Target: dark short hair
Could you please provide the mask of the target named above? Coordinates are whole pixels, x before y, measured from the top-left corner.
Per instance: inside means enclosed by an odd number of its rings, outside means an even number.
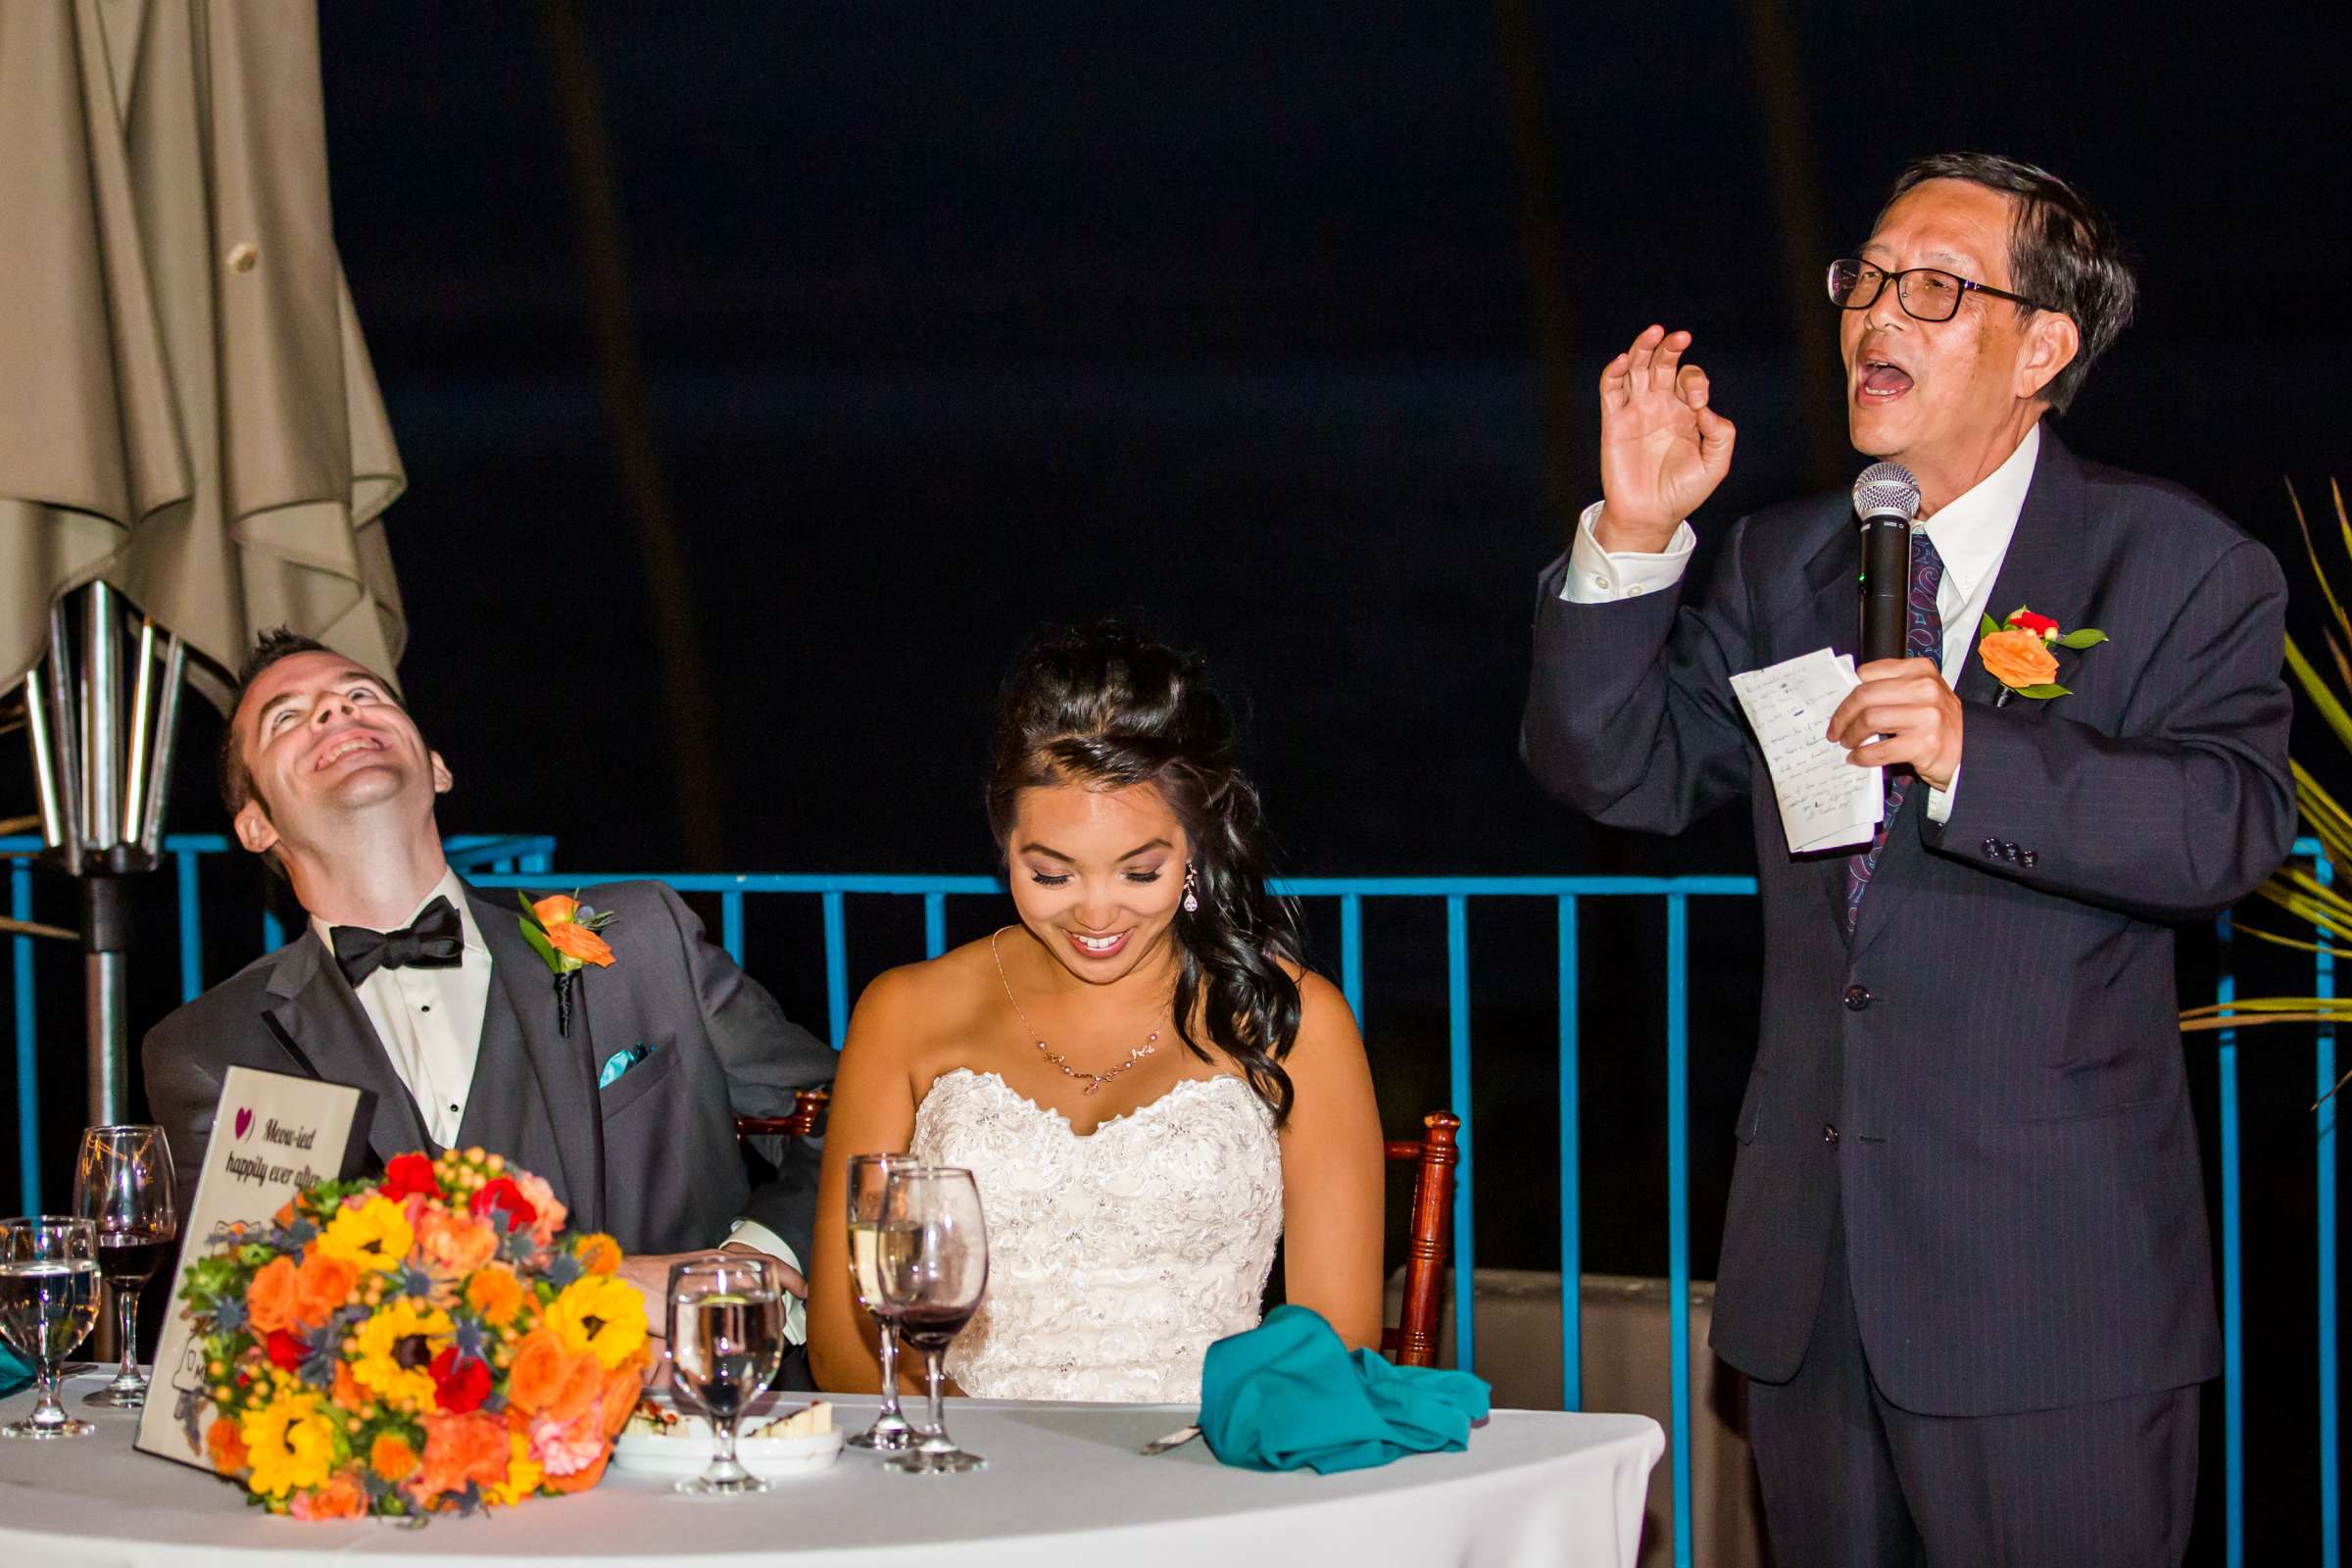
[[[2015,198],[2009,240],[2010,289],[2071,318],[2081,341],[2076,357],[2042,389],[2042,397],[2058,413],[2067,410],[2093,364],[2132,318],[2137,288],[2112,222],[2078,190],[2046,170],[2011,158],[1980,153],[1942,153],[1916,160],[1900,172],[1880,215],[1919,184],[1937,179],[1960,179]]]

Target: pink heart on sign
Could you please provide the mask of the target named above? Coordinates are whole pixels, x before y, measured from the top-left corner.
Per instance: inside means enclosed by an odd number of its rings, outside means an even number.
[[[235,1137],[241,1140],[247,1136],[252,1123],[252,1113],[249,1107],[237,1110],[234,1120]]]

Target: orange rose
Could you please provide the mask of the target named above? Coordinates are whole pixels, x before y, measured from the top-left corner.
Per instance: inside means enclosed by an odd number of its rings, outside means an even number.
[[[427,1437],[421,1460],[421,1472],[413,1490],[424,1497],[461,1490],[470,1481],[486,1488],[502,1484],[507,1478],[511,1450],[507,1424],[501,1417],[478,1411],[462,1415],[436,1414],[423,1417]]]
[[[549,1410],[561,1403],[573,1371],[573,1358],[553,1331],[541,1328],[526,1336],[517,1348],[509,1370],[508,1397],[513,1405],[528,1413]]]
[[[247,1304],[252,1332],[259,1338],[293,1327],[298,1268],[290,1257],[280,1256],[272,1259],[259,1270],[248,1286]]]
[[[232,1476],[247,1467],[248,1457],[237,1419],[221,1418],[214,1421],[206,1433],[206,1448],[213,1465],[220,1474]]]
[[[358,1270],[350,1263],[314,1249],[297,1272],[292,1293],[292,1312],[301,1323],[314,1328],[324,1326],[336,1311],[349,1302],[358,1282]]]
[[[567,920],[547,925],[545,934],[551,947],[560,954],[590,964],[610,966],[616,962],[613,954],[604,939],[585,925]]]
[[[483,1321],[491,1327],[504,1328],[514,1320],[524,1301],[524,1288],[513,1270],[502,1265],[482,1268],[474,1274],[466,1287],[466,1301]]]
[[[608,1444],[587,1466],[564,1476],[545,1475],[542,1484],[551,1492],[559,1494],[572,1494],[592,1488],[600,1481],[611,1459],[611,1447]]]
[[[1985,635],[1979,645],[1979,653],[1987,670],[2006,686],[2016,689],[2053,683],[2058,673],[2057,662],[2039,636],[2026,628],[2011,628]]]
[[[577,901],[570,897],[559,894],[546,897],[532,904],[533,912],[544,927],[574,921],[578,906]]]
[[[644,1351],[618,1364],[608,1373],[603,1397],[601,1430],[607,1439],[615,1438],[636,1407],[643,1389],[649,1357]]]
[[[465,1277],[491,1261],[496,1255],[500,1237],[489,1226],[467,1214],[435,1208],[422,1215],[416,1236],[425,1271],[438,1280],[453,1280]]]
[[[405,1480],[417,1469],[421,1459],[405,1437],[395,1433],[386,1433],[377,1437],[370,1447],[368,1465],[371,1471],[384,1481],[396,1484]]]
[[[316,1492],[297,1494],[290,1502],[288,1511],[295,1518],[308,1521],[332,1520],[363,1517],[368,1509],[367,1493],[349,1471],[335,1473],[324,1487]]]
[[[615,1272],[622,1259],[622,1252],[616,1241],[611,1236],[599,1233],[593,1233],[578,1239],[575,1244],[575,1253],[586,1272],[603,1275],[610,1275]]]

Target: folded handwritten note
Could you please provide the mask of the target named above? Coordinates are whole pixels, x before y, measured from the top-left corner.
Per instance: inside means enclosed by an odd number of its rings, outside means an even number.
[[[1773,783],[1790,854],[1866,846],[1885,811],[1883,769],[1849,764],[1846,748],[1825,738],[1832,712],[1858,683],[1852,658],[1824,648],[1766,668],[1733,675],[1730,681],[1761,747]]]

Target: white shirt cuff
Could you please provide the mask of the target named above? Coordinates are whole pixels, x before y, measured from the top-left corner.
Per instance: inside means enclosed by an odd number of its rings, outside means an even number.
[[[1945,788],[1939,790],[1932,787],[1929,794],[1926,810],[1929,820],[1939,825],[1947,821],[1961,769],[1956,765],[1951,780]]]
[[[1598,502],[1588,507],[1579,518],[1570,554],[1569,568],[1558,597],[1565,602],[1583,604],[1610,603],[1665,589],[1679,582],[1695,548],[1695,533],[1687,520],[1679,524],[1664,553],[1604,552],[1592,529],[1603,504]]]
[[[775,1257],[806,1277],[806,1270],[794,1250],[770,1230],[756,1220],[740,1216],[731,1223],[727,1241],[750,1247]],[[789,1343],[800,1346],[807,1344],[806,1305],[800,1298],[787,1296],[784,1334]]]

